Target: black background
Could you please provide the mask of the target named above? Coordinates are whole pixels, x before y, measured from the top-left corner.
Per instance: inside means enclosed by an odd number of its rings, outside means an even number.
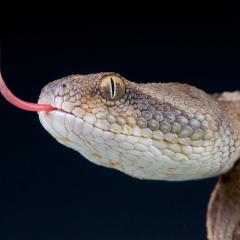
[[[208,199],[217,179],[184,182],[140,181],[116,171],[97,166],[89,162],[78,153],[66,148],[58,143],[41,127],[36,113],[30,113],[14,108],[1,98],[0,105],[1,136],[0,141],[0,239],[56,239],[60,240],[91,239],[171,240],[178,239],[206,239],[205,218]],[[194,85],[210,93],[240,89],[240,31],[235,18],[196,17],[183,19],[168,17],[160,19],[159,23],[115,23],[90,23],[76,17],[71,19],[74,25],[55,20],[53,24],[44,29],[31,31],[18,29],[14,24],[1,34],[2,50],[2,73],[12,91],[25,100],[36,102],[41,89],[47,83],[63,76],[79,73],[84,74],[106,71],[118,72],[129,80],[137,82],[182,82]],[[30,19],[25,18],[19,25],[29,23]]]

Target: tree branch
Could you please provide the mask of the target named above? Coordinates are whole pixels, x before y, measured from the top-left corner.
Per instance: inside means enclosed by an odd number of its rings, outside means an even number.
[[[208,240],[240,240],[240,161],[238,161],[234,168],[228,173],[220,177],[218,182],[211,196],[208,207],[207,220]]]

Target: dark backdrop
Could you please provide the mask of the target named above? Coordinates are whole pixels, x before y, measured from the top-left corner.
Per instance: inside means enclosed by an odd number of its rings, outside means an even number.
[[[207,202],[217,179],[184,182],[138,181],[119,172],[94,165],[75,152],[57,143],[40,125],[37,114],[25,112],[13,107],[0,98],[1,147],[0,158],[0,239],[71,240],[80,239],[93,240],[97,239],[112,240],[118,239],[145,240],[206,239],[205,218]],[[212,18],[204,18],[194,23],[189,19],[181,24],[177,18],[174,24],[168,19],[157,24],[88,24],[77,20],[74,28],[61,30],[57,23],[53,29],[29,32],[18,30],[4,32],[1,37],[2,45],[2,72],[10,88],[20,97],[26,100],[36,102],[41,88],[49,82],[64,76],[78,73],[85,74],[106,71],[118,72],[131,81],[140,82],[182,82],[192,84],[210,93],[240,89],[240,37],[239,26],[231,19],[219,22]]]

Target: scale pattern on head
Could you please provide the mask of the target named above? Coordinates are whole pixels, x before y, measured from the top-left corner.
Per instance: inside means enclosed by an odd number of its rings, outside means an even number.
[[[236,135],[231,121],[218,103],[213,98],[197,88],[184,84],[171,83],[163,84],[158,83],[146,84],[137,84],[129,81],[115,73],[101,73],[86,75],[72,75],[53,82],[44,87],[39,98],[39,103],[51,104],[60,110],[49,112],[40,112],[40,120],[44,127],[60,142],[78,151],[89,160],[103,166],[115,168],[137,178],[151,179],[182,180],[205,178],[219,174],[228,170],[234,164],[236,152]]]

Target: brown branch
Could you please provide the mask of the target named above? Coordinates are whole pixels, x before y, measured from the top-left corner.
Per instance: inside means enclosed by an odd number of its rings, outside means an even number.
[[[218,182],[211,196],[208,208],[207,220],[208,240],[240,240],[240,160],[234,167],[229,173],[220,177]]]

